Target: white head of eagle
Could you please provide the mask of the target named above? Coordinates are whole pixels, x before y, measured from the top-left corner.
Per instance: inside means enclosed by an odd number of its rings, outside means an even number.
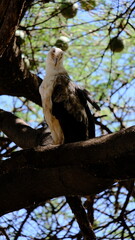
[[[49,52],[47,56],[46,63],[46,74],[48,73],[50,74],[55,71],[55,72],[59,72],[64,70],[65,71],[63,64],[64,52],[59,48],[53,47]]]
[[[46,122],[50,128],[53,141],[53,144],[60,144],[72,142],[82,141],[86,140],[95,136],[95,130],[94,119],[90,111],[87,101],[90,99],[88,91],[80,88],[71,81],[68,74],[65,69],[63,65],[63,57],[64,53],[61,49],[53,47],[49,52],[47,56],[46,65],[46,75],[41,85],[40,86],[39,91],[41,95],[42,104],[45,118]]]

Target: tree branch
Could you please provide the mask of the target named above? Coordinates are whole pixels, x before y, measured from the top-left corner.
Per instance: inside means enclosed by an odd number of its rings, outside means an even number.
[[[22,13],[26,0],[10,0],[4,1],[6,0],[1,0],[0,5],[0,57],[1,57],[9,44],[16,30],[20,20]]]
[[[91,223],[90,223],[87,215],[83,206],[80,198],[76,196],[72,197],[66,197],[66,199],[71,209],[75,216],[81,230],[84,237],[84,240],[90,240],[88,239],[95,240],[96,240],[96,237],[92,228]]]
[[[52,139],[50,134],[50,130],[47,129],[49,128],[43,129],[45,128],[37,129],[37,130],[32,128],[26,124],[23,120],[15,116],[11,113],[0,109],[0,130],[5,134],[16,144],[20,147],[24,149],[27,148],[33,148],[38,146],[39,145],[44,145],[44,146],[49,144],[52,143]]]
[[[42,80],[37,76],[29,71],[24,61],[21,56],[21,52],[19,48],[16,44],[15,32],[18,26],[21,19],[28,7],[32,2],[33,0],[28,1],[24,0],[1,0],[0,3],[0,95],[8,95],[20,97],[22,96],[30,100],[39,105],[41,105],[41,100],[40,95],[38,90]]]
[[[50,146],[45,148],[31,149],[21,151],[13,154],[10,159],[3,161],[0,166],[0,190],[1,194],[0,203],[1,208],[0,211],[0,215],[11,211],[30,206],[34,204],[39,204],[51,198],[60,196],[81,195],[87,195],[99,193],[107,188],[118,180],[122,180],[135,178],[135,126],[127,129],[124,129],[119,132],[101,137],[82,142],[62,145],[60,146]],[[8,200],[10,195],[10,201]]]
[[[17,38],[13,39],[8,48],[0,59],[0,95],[4,95],[2,94],[20,97],[22,96],[32,101],[37,104],[41,105],[41,100],[39,92],[39,85],[41,84],[42,80],[37,76],[29,71],[26,66],[24,61],[21,56],[21,52],[19,48],[16,44],[16,39]]]

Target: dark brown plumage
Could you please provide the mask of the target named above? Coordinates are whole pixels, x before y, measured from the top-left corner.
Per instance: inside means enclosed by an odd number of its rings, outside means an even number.
[[[39,90],[41,95],[43,108],[46,121],[50,128],[54,144],[60,144],[81,141],[91,138],[95,137],[95,128],[94,119],[89,108],[88,103],[89,101],[95,108],[99,109],[98,105],[92,100],[88,91],[80,88],[71,81],[70,78],[63,65],[63,51],[58,48],[52,48],[48,54],[47,58],[46,67],[46,75],[41,85]]]
[[[58,75],[55,82],[54,89],[52,95],[52,113],[59,121],[64,134],[64,143],[74,142],[86,140],[95,137],[95,130],[94,119],[92,115],[88,106],[86,95],[86,92],[78,87],[70,81],[69,76],[66,74],[61,74],[63,75]]]

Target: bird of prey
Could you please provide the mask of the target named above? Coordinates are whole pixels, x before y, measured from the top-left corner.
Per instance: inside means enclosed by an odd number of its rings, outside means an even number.
[[[41,97],[42,103],[45,119],[51,131],[52,138],[55,145],[60,144],[81,141],[91,138],[95,137],[95,128],[94,119],[89,108],[88,103],[89,101],[96,109],[100,110],[98,106],[90,97],[90,93],[85,89],[80,88],[71,81],[69,76],[63,65],[63,61],[64,53],[60,48],[53,47],[49,52],[47,56],[46,65],[46,75],[44,79],[39,88],[39,90]]]

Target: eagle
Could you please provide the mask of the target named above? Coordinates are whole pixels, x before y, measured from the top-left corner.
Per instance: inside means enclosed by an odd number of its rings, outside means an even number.
[[[60,48],[52,47],[47,56],[46,63],[46,75],[39,88],[39,90],[41,97],[43,110],[46,122],[50,128],[53,141],[54,146],[55,145],[68,143],[82,141],[95,137],[95,127],[94,118],[90,110],[88,102],[90,102],[95,108],[99,110],[99,106],[91,99],[90,94],[86,89],[82,89],[72,82],[68,74],[63,65],[64,52]]]

